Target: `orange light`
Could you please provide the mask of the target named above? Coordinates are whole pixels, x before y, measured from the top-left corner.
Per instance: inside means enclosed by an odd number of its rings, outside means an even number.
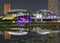
[[[11,36],[6,30],[4,33],[4,38],[6,39],[10,39],[11,37]]]
[[[10,11],[10,4],[4,4],[4,14]]]

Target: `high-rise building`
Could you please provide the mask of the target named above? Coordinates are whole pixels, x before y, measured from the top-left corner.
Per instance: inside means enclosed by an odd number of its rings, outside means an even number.
[[[10,11],[10,4],[4,4],[4,14],[5,14]]]
[[[49,10],[57,14],[58,14],[58,11],[57,0],[48,0],[48,10]]]
[[[58,14],[60,17],[60,0],[57,0],[57,4],[58,10]]]
[[[48,10],[55,12],[59,17],[60,15],[60,0],[48,0]]]

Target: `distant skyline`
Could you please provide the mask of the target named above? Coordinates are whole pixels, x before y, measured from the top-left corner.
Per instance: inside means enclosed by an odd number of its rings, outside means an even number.
[[[25,9],[32,12],[32,11],[36,11],[40,9],[48,9],[48,0],[0,0],[0,15],[3,15],[3,12],[4,8],[3,10],[4,6],[3,8],[4,4],[8,4],[7,3],[11,4],[11,9]]]

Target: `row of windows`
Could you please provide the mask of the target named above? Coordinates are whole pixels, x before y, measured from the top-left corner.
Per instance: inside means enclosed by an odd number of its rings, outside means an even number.
[[[54,3],[48,3],[48,6],[56,6],[58,4]]]
[[[48,0],[48,2],[56,2],[56,0]]]

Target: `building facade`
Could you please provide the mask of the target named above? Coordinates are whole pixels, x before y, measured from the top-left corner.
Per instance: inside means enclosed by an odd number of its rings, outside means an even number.
[[[10,4],[4,4],[4,15],[8,12],[10,11],[10,6],[11,8]]]
[[[49,10],[57,14],[58,7],[57,4],[57,0],[48,0],[48,10]]]
[[[59,17],[60,15],[60,0],[57,0],[58,12]]]
[[[60,0],[48,0],[48,10],[49,10],[55,13],[59,16],[60,16]]]

